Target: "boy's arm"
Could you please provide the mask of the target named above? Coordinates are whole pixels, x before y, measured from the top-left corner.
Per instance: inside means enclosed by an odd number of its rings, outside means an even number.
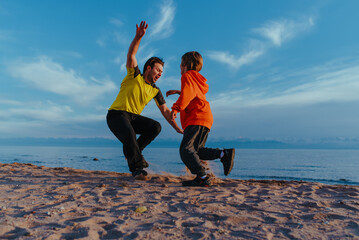
[[[180,90],[170,90],[166,92],[166,97],[167,97],[174,94],[179,94],[180,96],[181,92]]]
[[[161,104],[163,105],[159,105],[158,107],[162,114],[171,126],[179,133],[183,134],[183,130],[180,128],[179,127],[174,119],[171,118],[171,112],[167,106],[166,104]]]
[[[137,61],[135,56],[137,52],[142,38],[145,34],[148,27],[148,25],[145,21],[141,21],[140,25],[139,27],[136,23],[136,34],[133,40],[130,45],[128,52],[127,57],[126,67],[131,68],[133,68],[137,66]]]
[[[191,78],[189,75],[182,75],[181,82],[181,88],[180,95],[177,101],[173,104],[172,108],[172,112],[174,112],[176,113],[181,111],[185,109],[192,100],[196,97],[196,93],[194,89],[194,87],[192,83]]]

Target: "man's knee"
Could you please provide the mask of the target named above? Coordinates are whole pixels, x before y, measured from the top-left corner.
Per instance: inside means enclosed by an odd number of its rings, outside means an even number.
[[[155,121],[152,126],[152,130],[153,132],[156,136],[161,132],[161,128],[162,128],[160,123],[156,121]]]

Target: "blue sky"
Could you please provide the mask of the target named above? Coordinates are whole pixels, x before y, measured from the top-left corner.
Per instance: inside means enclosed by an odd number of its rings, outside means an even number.
[[[172,1],[168,0],[150,1],[101,1],[87,0],[65,1],[41,0],[33,1],[19,0],[0,0],[0,137],[113,137],[105,122],[106,113],[116,96],[125,73],[125,63],[128,47],[134,36],[136,23],[146,19],[150,27],[142,41],[137,57],[141,70],[146,59],[153,55],[162,57],[165,62],[164,73],[157,84],[164,94],[167,90],[180,88],[180,58],[186,51],[198,50],[204,58],[204,65],[201,72],[208,80],[210,88],[207,96],[214,114],[214,124],[209,138],[245,138],[268,139],[317,138],[339,137],[354,138],[359,137],[359,58],[359,32],[356,26],[359,21],[359,1],[354,0],[338,1],[314,1],[310,0],[294,1],[281,0],[271,1],[260,0],[250,1],[194,1],[190,0]],[[158,138],[181,138],[165,121],[152,100],[142,114],[160,121],[164,129]],[[169,108],[176,99],[175,95],[165,99]]]

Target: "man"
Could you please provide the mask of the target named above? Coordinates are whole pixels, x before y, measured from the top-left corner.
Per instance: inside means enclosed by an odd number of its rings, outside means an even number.
[[[145,21],[142,21],[139,27],[136,23],[136,34],[128,50],[126,67],[127,69],[127,75],[122,81],[119,94],[109,109],[107,116],[107,123],[110,129],[117,138],[122,142],[124,154],[127,160],[129,168],[135,179],[144,180],[148,173],[143,169],[149,166],[142,154],[142,150],[155,139],[161,130],[161,124],[155,120],[139,115],[151,99],[154,99],[159,109],[164,117],[177,132],[183,133],[183,130],[179,128],[175,121],[171,117],[171,112],[168,108],[161,92],[155,83],[162,75],[164,62],[160,58],[152,57],[145,63],[142,75],[138,67],[138,64],[135,56],[137,52],[142,38],[145,34],[148,26]],[[136,140],[136,134],[141,135]]]

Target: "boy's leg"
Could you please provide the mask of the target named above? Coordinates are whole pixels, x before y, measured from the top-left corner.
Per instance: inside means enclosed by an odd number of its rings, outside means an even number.
[[[222,151],[218,148],[214,149],[215,148],[210,148],[202,147],[198,150],[198,154],[201,160],[212,160],[219,159]]]
[[[182,160],[191,172],[191,173],[200,176],[205,176],[205,169],[200,162],[200,158],[197,151],[200,146],[201,146],[203,142],[205,143],[206,136],[208,135],[207,128],[200,126],[191,125],[191,126],[186,127],[181,144],[180,149],[180,155]]]
[[[211,160],[220,159],[223,165],[224,169],[224,174],[227,176],[231,171],[233,167],[234,161],[235,149],[225,149],[221,150],[217,148],[216,149],[212,148],[208,148],[204,147],[207,140],[208,136],[210,130],[208,128],[201,126],[203,128],[198,136],[194,142],[194,147],[197,151],[200,160]]]
[[[210,130],[207,128],[203,126],[201,126],[201,133],[198,137],[194,143],[194,146],[197,151],[200,160],[214,160],[220,158],[220,155],[221,153],[223,151],[217,148],[216,149],[212,148],[206,148],[205,146]]]
[[[140,149],[136,140],[136,134],[131,124],[131,117],[129,113],[122,111],[109,111],[107,115],[107,123],[110,129],[117,138],[122,142],[123,146],[123,151],[128,163],[129,169],[133,173],[135,170],[144,168]]]

